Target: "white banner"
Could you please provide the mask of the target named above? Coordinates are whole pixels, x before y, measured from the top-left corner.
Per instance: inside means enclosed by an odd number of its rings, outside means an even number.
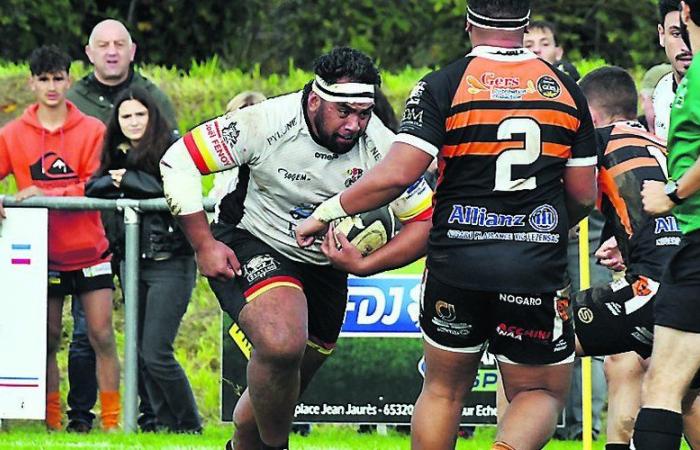
[[[27,208],[6,208],[7,218],[0,223],[0,418],[27,419],[45,419],[47,296],[47,238],[48,218],[47,209]]]

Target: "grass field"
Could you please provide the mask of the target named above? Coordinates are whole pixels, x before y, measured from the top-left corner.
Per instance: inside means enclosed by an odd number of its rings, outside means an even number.
[[[48,434],[39,423],[21,423],[11,422],[0,435],[0,449],[54,450],[65,449],[103,449],[107,450],[126,449],[160,449],[164,450],[207,449],[223,449],[226,441],[230,436],[231,427],[224,425],[209,425],[202,435],[142,434],[123,434],[117,433],[107,434],[96,432],[86,435],[59,433]],[[310,450],[408,450],[410,446],[409,437],[390,430],[387,435],[369,434],[357,434],[355,427],[322,425],[314,427],[311,434],[306,437],[293,435],[290,444],[290,449]],[[495,432],[494,427],[478,428],[476,435],[469,440],[459,439],[456,450],[482,450],[490,448]],[[582,450],[582,443],[578,441],[552,441],[544,450]],[[601,440],[593,444],[593,450],[601,450],[605,447]]]

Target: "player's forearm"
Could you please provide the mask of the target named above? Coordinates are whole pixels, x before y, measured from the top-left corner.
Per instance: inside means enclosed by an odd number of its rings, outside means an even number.
[[[412,262],[425,255],[427,250],[428,235],[432,225],[430,220],[412,222],[405,225],[396,236],[385,245],[373,253],[365,257],[362,272],[355,275],[366,276],[404,266]]]
[[[697,160],[684,174],[677,182],[678,189],[677,192],[678,197],[682,199],[688,198],[696,193],[700,190],[700,160]]]
[[[185,235],[195,251],[198,252],[201,248],[214,241],[214,238],[211,232],[206,215],[203,210],[192,214],[182,215],[176,217]]]

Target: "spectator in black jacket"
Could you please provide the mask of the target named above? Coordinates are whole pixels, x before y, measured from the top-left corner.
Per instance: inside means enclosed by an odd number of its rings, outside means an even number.
[[[182,318],[186,311],[195,282],[196,268],[192,249],[168,211],[147,213],[142,216],[140,248],[138,333],[139,363],[147,391],[160,428],[176,432],[201,432],[202,426],[195,399],[185,372],[173,356],[173,344]],[[176,138],[172,133],[172,129],[151,96],[142,88],[132,87],[122,92],[118,97],[106,130],[100,168],[86,186],[86,195],[105,198],[156,198],[164,196],[158,163],[165,151]],[[124,250],[123,219],[117,214],[105,219],[105,227],[113,250],[119,257]]]

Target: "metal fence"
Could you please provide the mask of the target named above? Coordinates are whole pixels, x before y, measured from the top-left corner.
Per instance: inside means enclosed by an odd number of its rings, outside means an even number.
[[[125,322],[124,391],[124,408],[123,413],[124,429],[126,433],[137,431],[137,406],[138,396],[137,379],[138,361],[137,337],[139,265],[140,254],[139,243],[139,233],[140,213],[150,211],[168,211],[167,205],[164,198],[142,200],[126,199],[113,200],[82,197],[32,197],[19,202],[11,196],[0,196],[0,200],[5,207],[21,207],[46,208],[56,210],[120,210],[124,212],[125,234],[125,267],[122,287],[125,304]],[[214,201],[210,199],[205,199],[205,209],[209,211],[213,210]]]

